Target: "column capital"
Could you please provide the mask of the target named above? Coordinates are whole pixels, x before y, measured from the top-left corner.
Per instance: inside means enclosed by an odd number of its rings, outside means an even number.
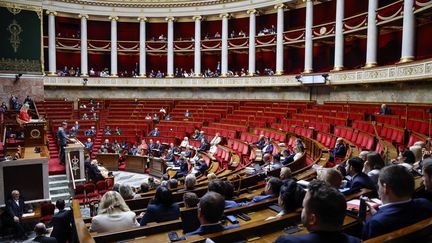
[[[146,22],[147,20],[147,18],[145,17],[138,17],[137,20],[141,22]]]
[[[250,14],[248,15],[252,14],[256,14],[259,12],[255,9],[249,9],[248,11],[247,9],[247,14]]]
[[[56,11],[48,10],[46,12],[47,15],[53,14],[51,15],[57,16],[57,12]]]
[[[225,18],[230,18],[231,16],[231,14],[227,13],[222,13],[224,14],[220,14],[219,17],[222,18],[227,17]]]
[[[119,17],[115,16],[109,16],[108,19],[112,21],[115,21],[119,20]]]
[[[282,8],[283,9],[287,6],[285,4],[281,3],[277,4],[274,6],[274,9],[279,9]]]
[[[167,17],[164,19],[168,22],[174,22],[175,20],[175,18],[171,16],[172,17]]]
[[[86,14],[79,14],[78,16],[80,19],[85,18],[85,19],[89,19],[89,16]]]
[[[202,16],[198,15],[194,16],[191,18],[194,20],[202,20],[203,19]]]

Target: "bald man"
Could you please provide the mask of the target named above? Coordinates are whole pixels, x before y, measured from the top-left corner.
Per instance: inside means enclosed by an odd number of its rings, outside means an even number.
[[[49,237],[45,236],[46,232],[46,227],[44,223],[37,223],[35,226],[34,230],[36,234],[36,236],[33,240],[33,242],[50,243],[57,243],[57,242],[56,238],[52,237]]]

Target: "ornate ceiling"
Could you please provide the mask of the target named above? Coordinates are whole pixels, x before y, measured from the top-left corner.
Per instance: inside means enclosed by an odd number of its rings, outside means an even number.
[[[78,4],[97,6],[120,7],[132,7],[153,8],[157,8],[166,7],[170,8],[185,7],[210,6],[214,5],[230,3],[237,2],[252,2],[254,1],[234,0],[57,0],[55,1],[62,2]]]

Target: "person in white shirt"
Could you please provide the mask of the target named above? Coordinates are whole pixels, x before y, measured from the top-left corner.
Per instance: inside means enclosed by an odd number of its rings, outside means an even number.
[[[187,148],[185,147],[189,146],[189,144],[188,137],[184,137],[184,138],[181,143],[180,146],[181,147]]]
[[[209,153],[212,154],[216,153],[217,149],[217,145],[221,142],[221,138],[219,133],[216,133],[214,138],[211,140],[210,145],[211,146],[209,150]]]

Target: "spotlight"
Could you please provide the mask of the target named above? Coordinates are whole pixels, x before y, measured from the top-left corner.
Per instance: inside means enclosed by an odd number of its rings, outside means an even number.
[[[84,86],[87,85],[88,79],[86,78],[83,79],[83,84]]]
[[[16,74],[15,77],[15,82],[14,80],[15,84],[18,80],[19,82],[19,80],[22,76],[24,74]]]
[[[302,76],[301,75],[298,75],[296,76],[295,77],[298,82],[302,82],[301,81]]]

